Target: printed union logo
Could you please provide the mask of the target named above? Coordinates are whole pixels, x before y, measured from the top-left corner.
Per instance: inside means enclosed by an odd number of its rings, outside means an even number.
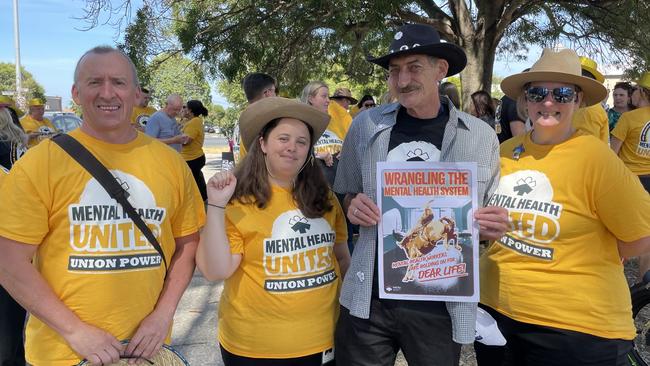
[[[419,148],[415,149],[407,152],[407,161],[428,161],[430,157],[428,153]]]
[[[528,176],[529,177],[522,178],[518,180],[517,181],[517,185],[513,187],[513,191],[519,196],[523,196],[523,195],[531,193],[536,185],[536,182],[532,177]]]
[[[289,225],[291,225],[291,229],[295,232],[300,232],[298,233],[305,234],[311,227],[311,226],[306,218],[301,216],[296,215],[289,219]]]

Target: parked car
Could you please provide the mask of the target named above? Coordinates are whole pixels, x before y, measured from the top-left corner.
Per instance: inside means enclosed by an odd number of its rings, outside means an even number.
[[[216,130],[213,126],[205,125],[204,128],[204,132],[209,133],[215,133],[216,131]]]
[[[77,128],[81,126],[82,120],[77,116],[73,113],[63,112],[48,112],[44,114],[44,117],[50,120],[58,131],[66,133]]]

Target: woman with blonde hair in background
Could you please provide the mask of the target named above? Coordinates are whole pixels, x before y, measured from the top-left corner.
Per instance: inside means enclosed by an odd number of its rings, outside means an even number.
[[[313,165],[313,144],[326,128],[329,118],[327,114],[301,102],[277,97],[269,97],[253,103],[240,115],[241,139],[249,152],[233,174],[228,171],[217,173],[208,182],[208,217],[196,254],[197,266],[208,280],[225,279],[219,310],[218,337],[225,366],[262,366],[285,365],[308,366],[332,365],[335,322],[338,316],[338,295],[340,284],[351,259],[346,245],[347,233],[343,212],[334,194],[330,191],[319,167]]]

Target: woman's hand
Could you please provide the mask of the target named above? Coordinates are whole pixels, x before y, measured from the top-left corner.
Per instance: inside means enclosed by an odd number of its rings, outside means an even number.
[[[322,153],[318,153],[316,154],[316,158],[323,160],[326,166],[328,167],[332,167],[333,165],[333,155],[328,152],[324,152]]]
[[[224,206],[228,203],[234,192],[237,181],[236,177],[232,173],[232,171],[222,171],[214,174],[208,181],[207,186],[208,202],[214,205]]]

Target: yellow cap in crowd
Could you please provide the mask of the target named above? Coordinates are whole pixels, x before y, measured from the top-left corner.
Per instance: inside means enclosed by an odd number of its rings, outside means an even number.
[[[5,106],[12,109],[17,115],[19,118],[23,116],[24,112],[17,107],[16,106],[15,102],[11,97],[4,95],[0,95],[0,106]]]
[[[28,104],[29,107],[44,106],[45,104],[45,103],[42,99],[38,98],[34,98],[30,100]]]
[[[605,78],[604,78],[603,74],[598,71],[597,68],[597,63],[593,60],[585,56],[580,56],[579,59],[580,57],[581,68],[591,73],[600,83],[604,83]]]
[[[649,89],[650,89],[650,72],[644,72],[636,82],[636,84],[644,88]]]

